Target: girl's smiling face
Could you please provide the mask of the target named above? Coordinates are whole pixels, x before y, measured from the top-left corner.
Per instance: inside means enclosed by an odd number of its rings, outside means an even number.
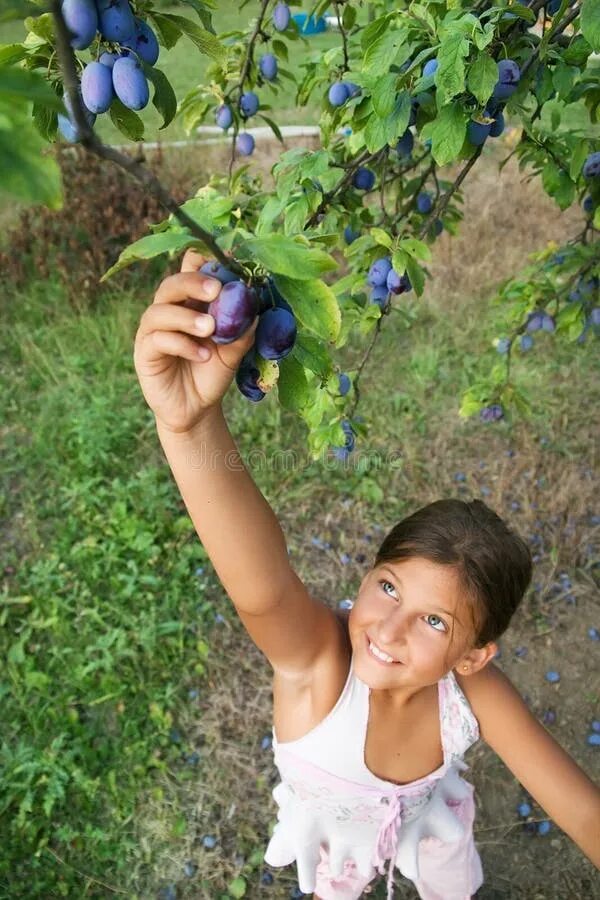
[[[409,558],[396,563],[382,563],[368,573],[362,581],[355,603],[350,613],[348,627],[353,650],[353,664],[357,677],[373,689],[389,691],[399,703],[406,701],[422,687],[436,683],[459,662],[465,662],[472,671],[482,667],[497,649],[493,643],[482,649],[472,649],[475,636],[467,604],[463,602],[455,570],[420,558]],[[371,644],[395,661],[381,661],[373,650]]]

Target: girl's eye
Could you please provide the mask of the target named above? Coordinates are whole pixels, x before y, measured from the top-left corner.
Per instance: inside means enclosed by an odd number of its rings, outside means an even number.
[[[432,625],[431,627],[432,629],[441,633],[447,633],[447,628],[444,622],[438,616],[434,614],[430,614],[425,618],[429,619],[433,618],[438,620],[442,627],[442,629]],[[382,579],[379,583],[382,587],[385,593],[389,595],[386,589],[386,586],[389,586],[394,592],[395,590],[394,586],[390,582]]]

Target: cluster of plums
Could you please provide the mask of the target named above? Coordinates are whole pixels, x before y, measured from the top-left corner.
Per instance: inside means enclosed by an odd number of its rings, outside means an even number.
[[[70,42],[73,49],[80,50],[88,48],[99,32],[101,41],[120,44],[118,52],[103,52],[97,61],[88,62],[81,75],[80,96],[89,125],[94,125],[96,115],[107,111],[116,97],[127,107],[133,110],[143,109],[149,101],[149,86],[142,67],[142,61],[154,66],[159,56],[159,46],[155,33],[147,23],[135,16],[128,0],[62,0],[62,12],[65,23],[72,36]],[[59,130],[70,141],[78,140],[78,130],[74,120],[71,97],[65,95],[64,100],[69,116],[58,115]]]
[[[265,394],[258,385],[259,371],[256,362],[257,352],[264,359],[278,362],[290,353],[296,340],[297,328],[295,316],[290,306],[277,289],[272,279],[268,278],[258,290],[245,284],[238,276],[216,261],[209,261],[202,266],[200,271],[220,281],[222,285],[219,295],[210,305],[210,314],[215,318],[215,329],[211,337],[214,342],[224,344],[238,340],[250,327],[257,315],[259,319],[253,345],[243,358],[236,374],[236,384],[243,395],[254,402],[261,400]]]
[[[391,294],[399,295],[412,290],[411,282],[405,273],[399,274],[393,268],[390,256],[377,258],[371,265],[367,275],[367,282],[371,288],[370,302],[376,304],[383,310],[388,304]]]

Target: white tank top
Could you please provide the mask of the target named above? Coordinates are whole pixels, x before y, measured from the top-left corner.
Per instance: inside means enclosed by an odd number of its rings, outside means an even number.
[[[400,785],[378,778],[366,766],[364,757],[369,711],[369,687],[354,674],[352,660],[348,676],[340,697],[328,715],[308,733],[297,740],[279,743],[273,727],[273,753],[282,780],[272,791],[278,807],[278,820],[264,857],[269,866],[284,866],[296,861],[300,888],[305,893],[314,893],[321,843],[329,847],[330,865],[334,876],[341,874],[344,859],[352,859],[364,875],[383,873],[383,863],[389,858],[388,895],[391,899],[393,866],[397,865],[404,876],[414,881],[418,879],[417,849],[420,838],[432,835],[444,840],[456,840],[463,832],[462,824],[451,809],[471,797],[474,787],[461,778],[457,771],[469,769],[462,756],[480,738],[478,723],[452,671],[438,682],[440,730],[444,762],[436,771],[408,784]]]

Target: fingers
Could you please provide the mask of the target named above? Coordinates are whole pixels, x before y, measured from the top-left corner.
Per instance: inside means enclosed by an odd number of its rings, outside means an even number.
[[[208,257],[204,256],[197,251],[188,248],[184,255],[181,266],[181,272],[188,272],[197,271],[204,263],[208,261]]]
[[[144,312],[140,324],[140,331],[145,336],[158,331],[162,332],[187,333],[199,337],[208,337],[215,331],[215,320],[212,315],[204,314],[198,314],[194,309],[187,309],[179,305],[153,304]]]
[[[154,304],[179,303],[190,299],[198,301],[211,302],[218,296],[222,286],[220,282],[216,279],[190,271],[169,276],[161,282],[154,296]]]

